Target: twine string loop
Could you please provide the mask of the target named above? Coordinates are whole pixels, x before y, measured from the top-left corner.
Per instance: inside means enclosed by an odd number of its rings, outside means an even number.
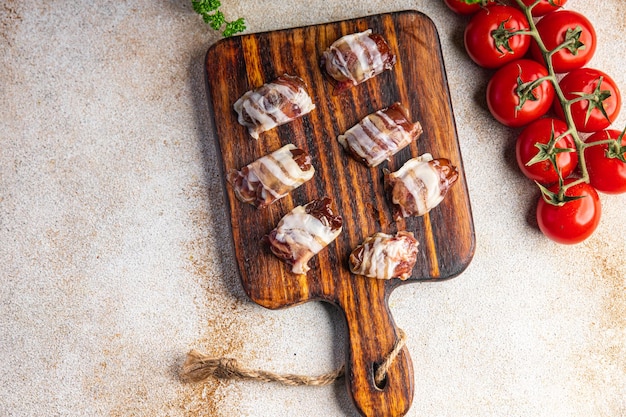
[[[213,358],[194,349],[188,353],[181,372],[181,379],[190,382],[200,382],[212,377],[220,379],[251,380],[280,383],[284,385],[297,386],[321,386],[330,385],[345,375],[345,365],[333,371],[317,376],[308,376],[292,374],[281,374],[268,371],[251,369],[244,366],[235,359],[231,358]],[[376,385],[382,384],[391,366],[406,343],[406,334],[399,328],[399,337],[396,341],[392,350],[385,358],[376,371],[374,378]]]

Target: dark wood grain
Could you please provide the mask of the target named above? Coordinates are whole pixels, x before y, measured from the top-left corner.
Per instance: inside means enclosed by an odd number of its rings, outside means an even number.
[[[349,337],[347,384],[358,411],[365,416],[402,416],[409,410],[413,396],[413,378],[411,361],[406,347],[394,363],[382,388],[374,384],[374,368],[392,349],[399,333],[389,310],[388,299],[392,290],[403,283],[445,279],[457,276],[467,267],[474,253],[475,239],[469,199],[436,27],[430,19],[417,11],[404,11],[300,28],[247,35],[222,40],[209,49],[206,59],[207,83],[224,172],[238,169],[288,143],[293,143],[311,153],[316,172],[313,179],[283,199],[262,210],[238,201],[229,185],[225,185],[235,250],[244,289],[253,301],[268,308],[276,309],[312,300],[323,300],[337,305],[345,314]],[[337,211],[344,217],[344,230],[337,240],[310,261],[311,271],[305,276],[295,275],[263,245],[262,240],[293,207],[324,196],[331,196]],[[426,152],[450,159],[461,171],[460,178],[440,205],[425,216],[394,222],[383,189],[383,167],[396,171],[406,160]],[[348,157],[335,138],[367,115],[389,105],[398,100],[409,108],[413,120],[421,122],[424,132],[419,140],[377,168],[368,168]],[[316,109],[291,123],[263,133],[258,141],[248,136],[246,129],[238,124],[232,105],[244,93],[285,73],[300,76],[307,84]],[[398,59],[394,68],[340,95],[332,96],[332,87],[319,68],[319,58],[324,50],[340,36],[369,29],[384,36]],[[368,236],[376,232],[394,233],[400,230],[412,231],[420,243],[418,261],[408,281],[381,281],[351,274],[347,267],[348,253]]]

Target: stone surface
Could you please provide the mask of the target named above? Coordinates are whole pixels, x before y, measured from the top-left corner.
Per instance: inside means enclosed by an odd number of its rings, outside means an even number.
[[[203,61],[206,51],[219,37],[194,14],[189,1],[86,2],[7,0],[0,3],[0,272],[0,414],[7,416],[355,416],[343,384],[322,388],[290,388],[256,382],[209,381],[204,384],[183,384],[177,376],[187,351],[193,347],[217,356],[229,355],[254,368],[316,375],[343,364],[345,329],[340,314],[331,306],[316,303],[270,312],[249,302],[241,288],[230,246],[222,187],[204,84]],[[604,218],[593,237],[578,246],[557,246],[541,236],[532,217],[538,190],[517,172],[512,148],[517,132],[499,125],[487,112],[483,96],[489,73],[473,65],[463,50],[462,33],[467,19],[453,15],[439,0],[341,1],[224,1],[223,10],[229,18],[246,17],[249,32],[279,29],[407,9],[420,10],[433,19],[439,31],[472,203],[477,239],[476,256],[464,274],[448,282],[407,285],[396,290],[389,301],[397,322],[406,332],[415,370],[416,392],[410,416],[614,416],[626,414],[626,223],[623,216],[626,196],[602,196]],[[622,54],[626,41],[626,4],[620,0],[593,2],[570,0],[566,7],[586,14],[598,30],[598,48],[591,65],[612,75],[619,86],[626,88]],[[620,130],[626,123],[626,113],[614,125]]]

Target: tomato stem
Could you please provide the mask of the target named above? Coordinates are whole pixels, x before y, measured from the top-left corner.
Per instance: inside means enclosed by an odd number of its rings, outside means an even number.
[[[575,144],[578,160],[578,164],[581,176],[576,180],[566,184],[559,169],[555,169],[559,177],[559,191],[554,196],[546,197],[546,192],[542,187],[542,193],[546,202],[556,205],[561,205],[568,201],[565,197],[566,190],[583,182],[589,183],[589,176],[585,159],[584,152],[585,148],[589,146],[595,146],[597,143],[585,143],[576,128],[572,114],[571,107],[573,103],[584,100],[588,100],[590,104],[597,100],[598,95],[595,91],[593,94],[582,94],[570,100],[567,99],[558,82],[552,60],[553,55],[563,48],[580,48],[578,38],[575,33],[570,36],[561,44],[551,50],[546,47],[538,31],[532,14],[532,10],[541,0],[536,0],[530,5],[525,5],[522,0],[515,0],[524,13],[529,24],[529,29],[525,31],[533,38],[539,48],[548,72],[548,76],[543,77],[542,81],[547,80],[553,84],[555,94],[560,103],[563,110],[565,122],[569,129],[562,136],[567,135],[571,135]],[[556,154],[550,157],[553,164],[555,164]],[[553,146],[557,140],[555,140]]]
[[[614,139],[608,139],[604,140],[600,140],[586,143],[583,144],[583,148],[585,149],[589,147],[603,145],[610,145],[615,143],[617,141]]]

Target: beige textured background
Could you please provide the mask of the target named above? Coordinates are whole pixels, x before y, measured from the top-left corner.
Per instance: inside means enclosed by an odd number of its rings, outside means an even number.
[[[203,57],[218,37],[193,13],[189,1],[65,1],[3,0],[0,9],[0,416],[355,416],[343,384],[322,388],[289,388],[254,382],[211,382],[195,385],[182,385],[177,376],[186,352],[193,347],[217,355],[231,355],[251,366],[275,371],[319,374],[341,365],[344,353],[344,326],[335,308],[315,303],[280,311],[267,311],[251,303],[242,291],[231,252],[219,169],[204,85]],[[558,246],[544,239],[534,226],[533,211],[538,191],[516,171],[512,150],[515,132],[496,124],[486,110],[482,96],[489,74],[473,65],[462,49],[463,18],[452,15],[439,0],[337,1],[224,1],[223,11],[231,18],[246,16],[249,32],[292,27],[405,9],[418,9],[431,17],[439,30],[474,213],[477,243],[474,260],[463,275],[447,282],[409,285],[396,290],[391,299],[394,316],[406,333],[415,371],[415,399],[409,416],[626,416],[626,223],[624,219],[625,196],[602,196],[603,218],[597,233],[585,243],[572,247]],[[591,65],[606,71],[626,91],[624,64],[626,2],[619,0],[597,2],[570,0],[567,7],[585,13],[596,27],[600,44]],[[626,125],[624,112],[615,125]]]

